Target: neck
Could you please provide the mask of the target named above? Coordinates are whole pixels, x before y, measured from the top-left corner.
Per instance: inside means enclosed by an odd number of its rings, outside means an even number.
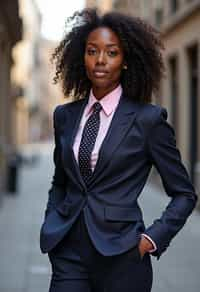
[[[101,99],[115,89],[119,84],[119,83],[112,86],[113,87],[105,88],[93,86],[92,89],[94,95],[97,100],[100,100]]]

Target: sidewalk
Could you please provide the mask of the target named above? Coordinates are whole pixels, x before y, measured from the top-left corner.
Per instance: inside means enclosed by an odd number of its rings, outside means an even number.
[[[42,255],[39,248],[39,229],[42,222],[47,198],[47,192],[50,184],[52,173],[52,148],[48,145],[39,146],[41,158],[38,164],[33,167],[23,167],[21,174],[21,181],[19,194],[15,196],[6,196],[0,209],[0,292],[47,292],[50,278],[50,266],[46,255]],[[154,283],[152,292],[200,292],[200,279],[199,275],[200,263],[200,255],[199,251],[200,239],[200,213],[194,212],[184,228],[172,242],[168,250],[158,261],[154,258],[152,258],[154,273]],[[144,211],[146,226],[150,225],[155,218],[159,217],[169,200],[165,194],[152,184],[148,184],[141,196],[140,202]]]
[[[50,147],[49,145],[40,146],[41,158],[38,164],[33,167],[24,167],[20,173],[21,181],[19,188],[20,190],[19,194],[15,195],[5,195],[0,211],[0,292],[43,292],[48,291],[48,283],[50,275],[50,268],[47,257],[46,255],[41,255],[39,248],[39,228],[41,224],[46,201],[47,199],[47,189],[49,185],[51,173],[51,162],[49,158]]]

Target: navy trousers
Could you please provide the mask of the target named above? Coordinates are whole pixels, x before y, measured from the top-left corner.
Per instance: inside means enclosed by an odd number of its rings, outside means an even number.
[[[104,256],[97,251],[94,246],[89,237],[85,223],[82,211],[79,217],[72,227],[70,231],[57,245],[57,246],[48,253],[52,268],[52,275],[50,285],[49,292],[150,292],[152,285],[152,267],[150,255],[147,252],[142,259],[137,246],[130,249],[126,252],[119,255],[111,256]]]

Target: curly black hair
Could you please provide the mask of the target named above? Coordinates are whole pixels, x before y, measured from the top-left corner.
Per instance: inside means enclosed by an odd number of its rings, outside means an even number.
[[[88,36],[90,32],[99,27],[107,27],[117,34],[121,42],[124,54],[125,62],[128,66],[128,70],[122,70],[121,77],[121,84],[125,95],[136,101],[143,102],[151,102],[152,94],[157,94],[160,86],[160,82],[165,72],[165,68],[161,52],[164,48],[160,35],[160,32],[145,21],[140,18],[127,15],[116,12],[109,12],[101,16],[96,8],[92,9],[84,9],[81,11],[76,11],[73,16],[69,17],[66,22],[66,30],[64,38],[56,48],[52,56],[52,61],[55,62],[56,68],[54,79],[55,84],[61,80],[63,92],[66,97],[70,95],[76,100],[88,95],[91,87],[91,81],[88,79],[84,63],[84,57],[86,42]]]

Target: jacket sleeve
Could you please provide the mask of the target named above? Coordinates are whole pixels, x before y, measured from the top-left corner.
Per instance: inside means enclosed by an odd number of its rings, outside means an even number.
[[[148,140],[147,144],[149,157],[151,161],[155,166],[159,173],[165,190],[167,195],[172,198],[162,214],[161,218],[155,220],[152,225],[145,230],[145,234],[151,237],[158,249],[152,254],[159,258],[169,245],[172,239],[183,226],[194,208],[197,200],[197,196],[189,178],[188,174],[182,162],[180,153],[176,146],[176,143],[174,130],[167,122],[167,111],[163,108],[159,108],[159,113],[148,134]]]
[[[66,192],[67,180],[67,176],[63,167],[62,161],[61,158],[61,148],[59,134],[60,136],[59,129],[59,119],[61,114],[60,110],[62,106],[57,106],[54,112],[53,117],[54,132],[55,144],[53,156],[54,164],[55,165],[53,178],[51,183],[51,187],[49,191],[48,192],[48,199],[46,208],[45,213],[45,218],[51,210],[55,208],[58,204],[58,203],[64,199]]]

